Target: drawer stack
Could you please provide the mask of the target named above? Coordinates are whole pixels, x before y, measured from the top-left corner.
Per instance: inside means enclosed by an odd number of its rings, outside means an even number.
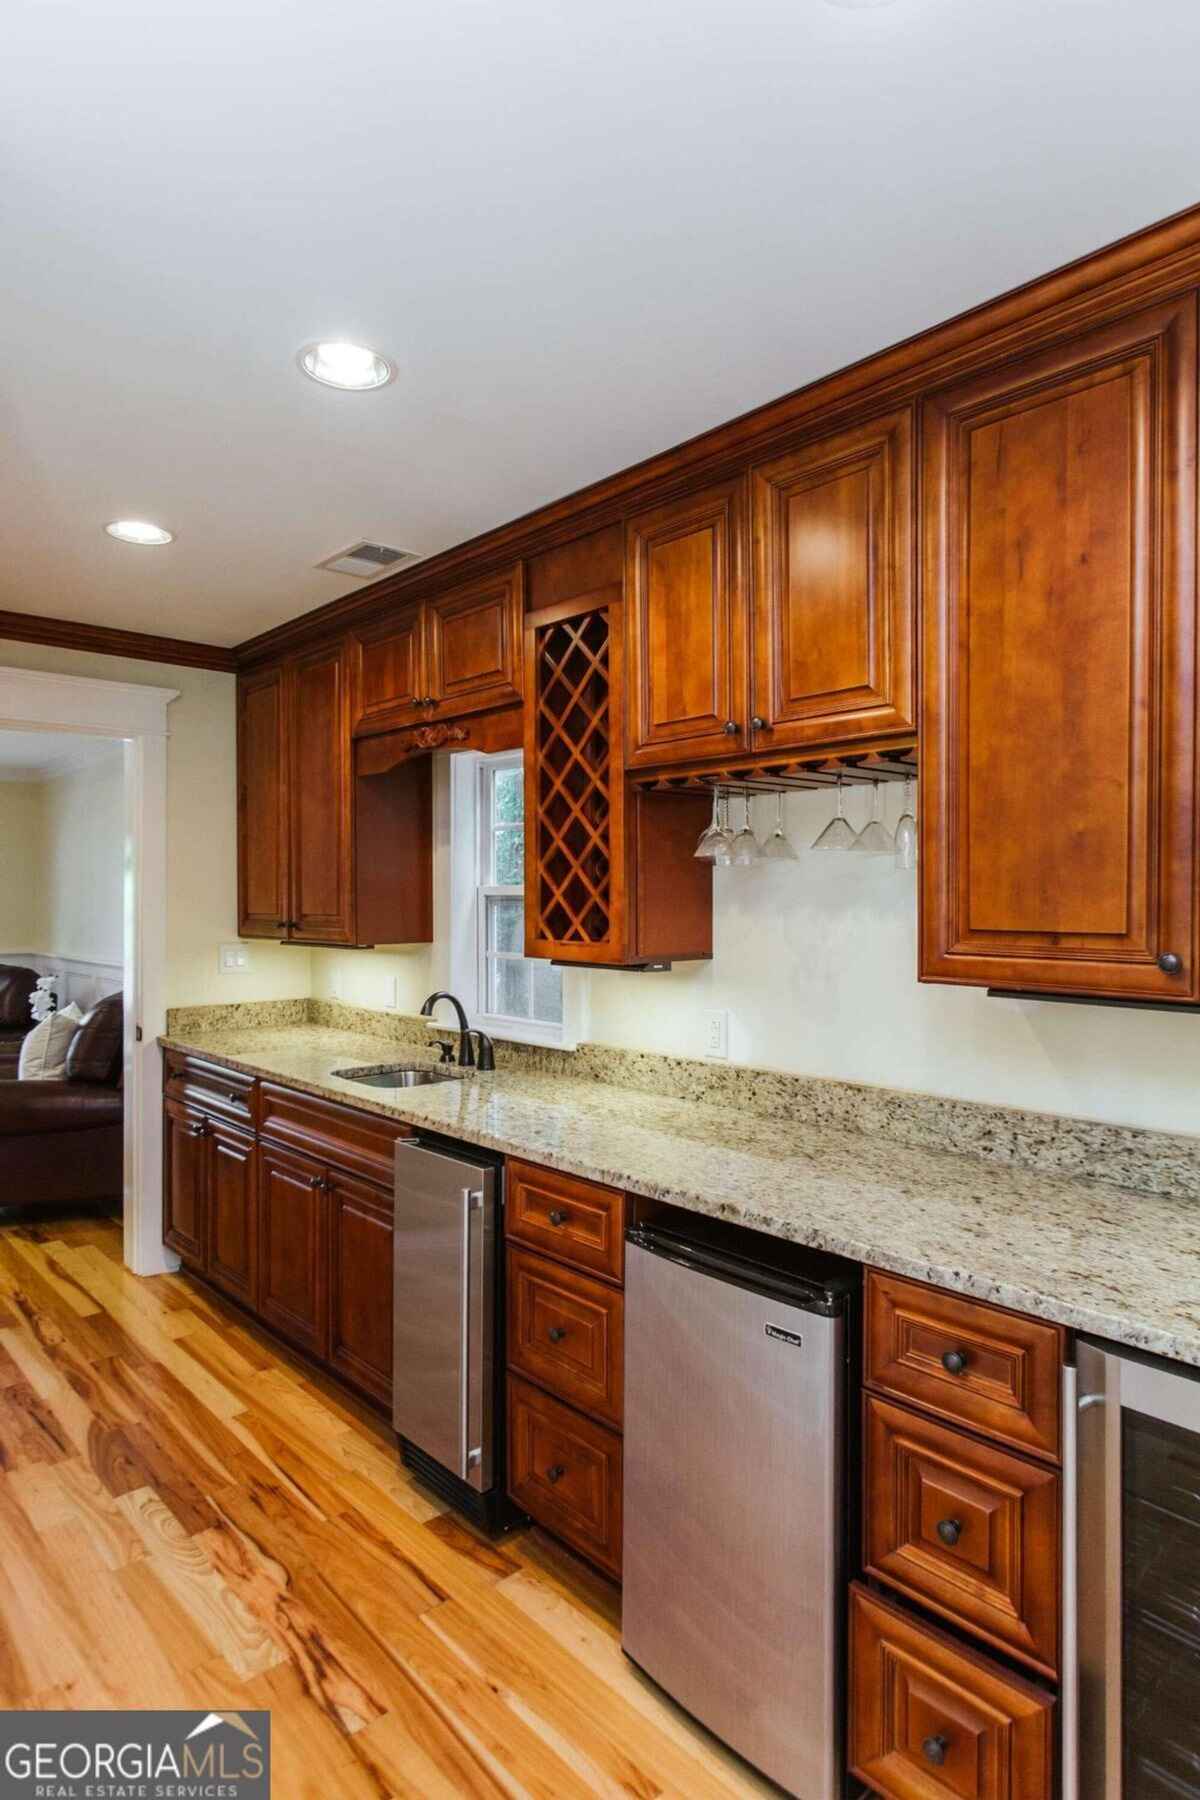
[[[508,1464],[509,1494],[530,1516],[609,1574],[620,1575],[622,1498],[624,1196],[620,1191],[512,1159],[507,1164],[506,1238],[507,1276]]]
[[[864,1568],[872,1583],[852,1589],[850,1760],[855,1773],[880,1795],[911,1800],[1049,1800],[1053,1792],[1053,1693],[1060,1657],[1061,1557],[1060,1400],[1064,1334],[1060,1327],[872,1270],[867,1276],[864,1415]],[[911,1604],[912,1611],[875,1591],[875,1583]],[[959,1636],[926,1622],[934,1614]]]

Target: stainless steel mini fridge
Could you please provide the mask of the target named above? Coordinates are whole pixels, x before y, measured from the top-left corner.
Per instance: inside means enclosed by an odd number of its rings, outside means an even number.
[[[631,1659],[692,1714],[759,1769],[803,1800],[833,1800],[842,1793],[843,1668],[847,1317],[859,1277],[830,1270],[835,1261],[697,1218],[689,1229],[640,1226],[629,1233],[626,1272],[626,1385],[624,1459],[623,1647]]]

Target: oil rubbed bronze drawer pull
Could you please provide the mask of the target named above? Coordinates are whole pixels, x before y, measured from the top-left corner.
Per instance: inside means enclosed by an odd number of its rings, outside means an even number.
[[[936,1766],[944,1764],[949,1741],[945,1736],[938,1734],[924,1739],[922,1745],[922,1751],[928,1762]]]
[[[565,1210],[559,1209],[554,1209],[549,1212],[549,1222],[556,1227],[560,1227],[567,1223],[570,1215]]]
[[[560,1343],[567,1335],[567,1331],[565,1327],[555,1326],[549,1329],[548,1333],[549,1341],[555,1344]]]
[[[555,1484],[566,1474],[566,1469],[564,1465],[553,1465],[547,1471],[547,1479],[551,1484]]]
[[[941,1358],[942,1365],[946,1372],[956,1376],[961,1374],[966,1370],[968,1359],[966,1353],[961,1350],[955,1349],[944,1353]]]
[[[961,1534],[961,1522],[955,1519],[948,1518],[939,1521],[936,1527],[938,1537],[946,1545],[952,1547],[958,1544]]]

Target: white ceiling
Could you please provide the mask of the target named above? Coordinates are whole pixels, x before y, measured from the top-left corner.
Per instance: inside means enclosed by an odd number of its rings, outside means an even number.
[[[821,0],[426,0],[7,0],[0,77],[0,607],[230,644],[358,586],[311,566],[360,535],[429,553],[486,529],[1200,199],[1200,8],[1191,0],[906,0],[875,10],[838,10]],[[301,379],[292,360],[302,344],[331,335],[366,341],[399,361],[399,380],[373,395],[340,394]],[[179,535],[168,550],[131,549],[102,535],[105,521],[130,514],[165,522]]]
[[[117,750],[120,741],[79,733],[0,730],[0,782],[38,781],[105,760]]]

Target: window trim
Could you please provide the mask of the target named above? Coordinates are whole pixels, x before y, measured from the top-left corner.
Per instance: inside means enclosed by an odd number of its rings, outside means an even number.
[[[586,974],[563,968],[563,1023],[515,1019],[487,1010],[487,895],[523,898],[523,888],[487,882],[482,878],[490,871],[492,829],[489,825],[490,798],[484,786],[497,768],[522,766],[521,751],[493,753],[462,751],[450,756],[450,890],[451,894],[450,987],[462,999],[471,1024],[499,1039],[549,1047],[574,1048],[582,1036],[586,1014]]]

